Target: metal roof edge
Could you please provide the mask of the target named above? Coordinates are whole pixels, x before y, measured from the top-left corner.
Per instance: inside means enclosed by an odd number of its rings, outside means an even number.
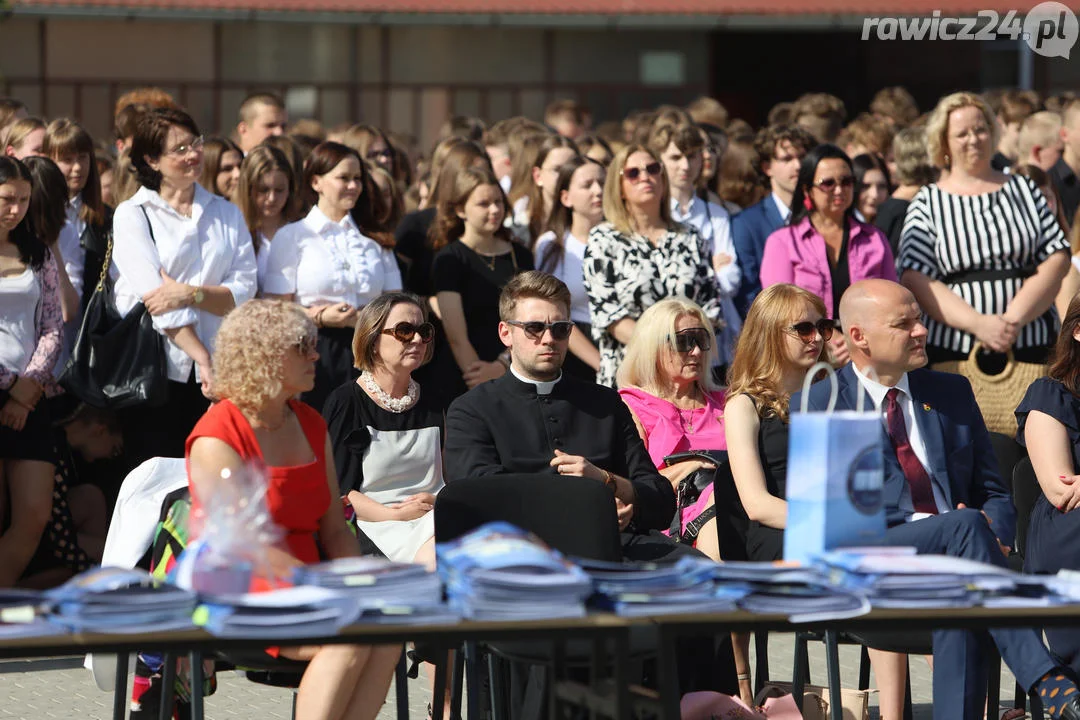
[[[388,26],[444,25],[494,27],[538,27],[576,29],[632,29],[661,28],[671,29],[751,31],[764,30],[819,30],[844,29],[861,26],[864,16],[851,14],[736,14],[714,15],[690,14],[633,14],[611,15],[592,13],[575,14],[503,13],[313,12],[250,10],[214,10],[102,6],[34,6],[16,5],[8,9],[10,16],[47,19],[99,19],[250,22],[254,21],[317,24],[383,25]]]

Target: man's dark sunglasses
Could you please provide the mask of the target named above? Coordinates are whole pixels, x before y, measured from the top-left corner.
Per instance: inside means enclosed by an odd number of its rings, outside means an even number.
[[[814,323],[807,321],[797,323],[789,327],[788,330],[795,333],[799,337],[801,341],[808,344],[814,340],[815,332],[820,335],[824,341],[829,341],[833,335],[836,328],[835,321],[828,319],[822,319]]]
[[[558,321],[550,323],[546,323],[537,321],[506,321],[509,325],[521,328],[530,339],[537,340],[541,339],[545,331],[550,330],[553,339],[559,341],[567,339],[571,333],[575,325],[572,321]]]
[[[672,339],[672,343],[675,350],[680,353],[691,353],[695,347],[699,348],[702,352],[708,352],[711,348],[711,340],[709,332],[706,328],[691,328],[676,332]]]
[[[418,334],[422,343],[427,344],[432,341],[435,333],[435,329],[432,323],[428,322],[417,325],[405,321],[397,323],[393,328],[383,329],[382,334],[392,335],[403,344],[412,341],[413,337]]]

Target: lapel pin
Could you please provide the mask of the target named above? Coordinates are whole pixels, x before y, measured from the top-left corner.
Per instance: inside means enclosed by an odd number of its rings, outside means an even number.
[[[928,403],[923,403],[922,405],[922,409],[926,412],[927,412],[931,411],[931,407]]]

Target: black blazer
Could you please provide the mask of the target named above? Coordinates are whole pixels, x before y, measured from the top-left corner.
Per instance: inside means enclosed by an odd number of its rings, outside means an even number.
[[[460,397],[450,406],[446,421],[445,461],[447,481],[487,475],[519,473],[539,474],[556,472],[549,464],[556,448],[569,454],[583,456],[598,467],[631,480],[637,493],[634,522],[639,529],[667,529],[675,511],[675,496],[670,482],[658,473],[645,449],[628,410],[615,390],[606,387],[581,381],[564,374],[550,395],[538,395],[534,385],[520,381],[509,372],[501,378],[482,384]]]

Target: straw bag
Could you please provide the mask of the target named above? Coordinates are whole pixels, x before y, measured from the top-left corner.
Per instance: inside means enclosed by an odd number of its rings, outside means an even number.
[[[993,375],[987,374],[978,366],[977,354],[983,350],[981,343],[976,343],[967,359],[937,363],[930,367],[934,370],[959,374],[969,379],[988,431],[1001,433],[1013,438],[1018,430],[1014,412],[1032,382],[1046,375],[1046,364],[1016,362],[1011,350],[1007,352],[1007,362],[1002,372]]]

